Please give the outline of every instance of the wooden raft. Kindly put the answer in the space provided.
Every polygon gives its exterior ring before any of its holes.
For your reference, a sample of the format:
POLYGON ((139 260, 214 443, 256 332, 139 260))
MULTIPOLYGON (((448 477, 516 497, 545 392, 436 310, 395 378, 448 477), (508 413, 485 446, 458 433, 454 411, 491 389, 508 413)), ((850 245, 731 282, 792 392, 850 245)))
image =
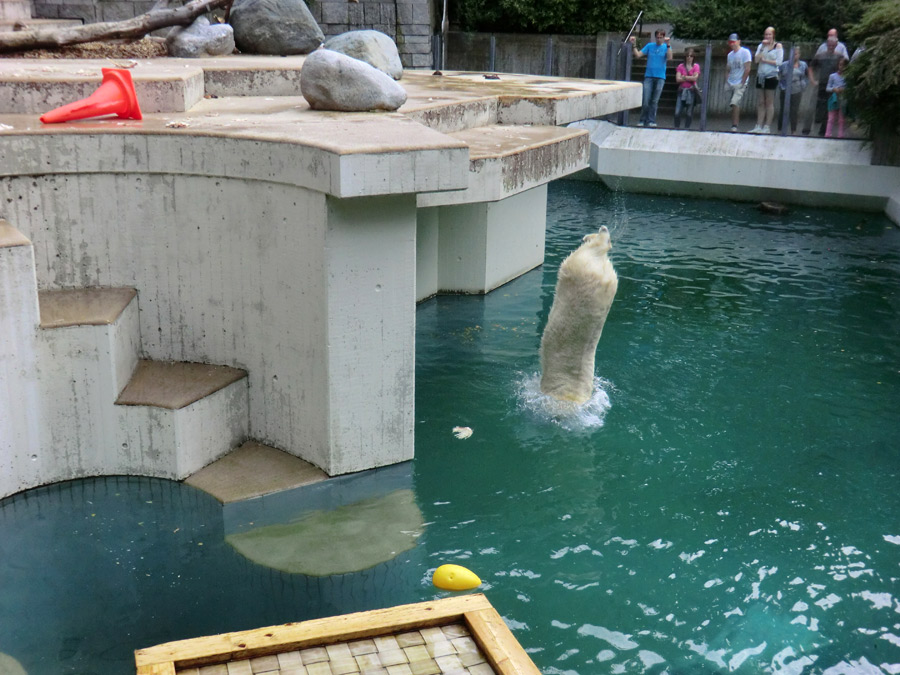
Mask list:
POLYGON ((539 671, 483 594, 474 594, 421 603, 168 643, 135 651, 137 675, 353 675, 540 675, 539 671))

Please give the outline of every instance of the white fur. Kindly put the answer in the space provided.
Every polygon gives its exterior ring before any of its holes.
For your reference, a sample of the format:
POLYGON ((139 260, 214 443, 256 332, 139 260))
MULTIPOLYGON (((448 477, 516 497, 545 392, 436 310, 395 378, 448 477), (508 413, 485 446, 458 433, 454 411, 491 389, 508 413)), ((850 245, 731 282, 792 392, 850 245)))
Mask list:
POLYGON ((560 400, 582 405, 592 397, 595 353, 603 327, 617 290, 618 278, 607 255, 611 247, 609 232, 604 225, 598 233, 585 236, 582 245, 564 260, 559 270, 554 300, 541 341, 541 392, 560 400))

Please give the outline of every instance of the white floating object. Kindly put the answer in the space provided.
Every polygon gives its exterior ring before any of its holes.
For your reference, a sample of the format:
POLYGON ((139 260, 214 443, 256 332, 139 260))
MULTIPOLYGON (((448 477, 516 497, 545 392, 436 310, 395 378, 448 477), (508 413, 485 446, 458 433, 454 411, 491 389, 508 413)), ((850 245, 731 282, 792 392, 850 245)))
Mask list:
POLYGON ((456 426, 452 430, 456 438, 461 439, 466 439, 473 435, 473 431, 470 427, 466 427, 456 426))

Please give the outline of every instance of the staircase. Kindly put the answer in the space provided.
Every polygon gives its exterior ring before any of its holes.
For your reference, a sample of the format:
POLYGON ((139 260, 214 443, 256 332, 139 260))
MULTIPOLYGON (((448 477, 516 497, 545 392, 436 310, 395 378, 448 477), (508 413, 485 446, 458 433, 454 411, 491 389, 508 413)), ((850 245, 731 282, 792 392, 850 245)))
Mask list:
POLYGON ((138 292, 132 288, 92 288, 37 291, 32 243, 10 224, 0 218, 0 449, 0 498, 37 485, 93 475, 127 474, 183 479, 246 441, 249 431, 249 400, 247 372, 230 366, 142 360, 138 292))

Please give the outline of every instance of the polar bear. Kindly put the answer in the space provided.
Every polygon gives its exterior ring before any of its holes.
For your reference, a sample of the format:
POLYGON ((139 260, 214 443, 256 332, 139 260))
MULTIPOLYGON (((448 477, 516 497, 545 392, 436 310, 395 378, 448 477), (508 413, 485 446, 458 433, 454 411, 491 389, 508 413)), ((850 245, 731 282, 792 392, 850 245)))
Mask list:
POLYGON ((597 233, 585 235, 581 246, 569 255, 560 266, 553 304, 542 336, 540 353, 542 374, 540 388, 543 393, 557 399, 581 405, 590 400, 593 390, 595 352, 606 319, 617 290, 618 278, 607 254, 611 248, 610 235, 606 226, 602 226, 597 233))

